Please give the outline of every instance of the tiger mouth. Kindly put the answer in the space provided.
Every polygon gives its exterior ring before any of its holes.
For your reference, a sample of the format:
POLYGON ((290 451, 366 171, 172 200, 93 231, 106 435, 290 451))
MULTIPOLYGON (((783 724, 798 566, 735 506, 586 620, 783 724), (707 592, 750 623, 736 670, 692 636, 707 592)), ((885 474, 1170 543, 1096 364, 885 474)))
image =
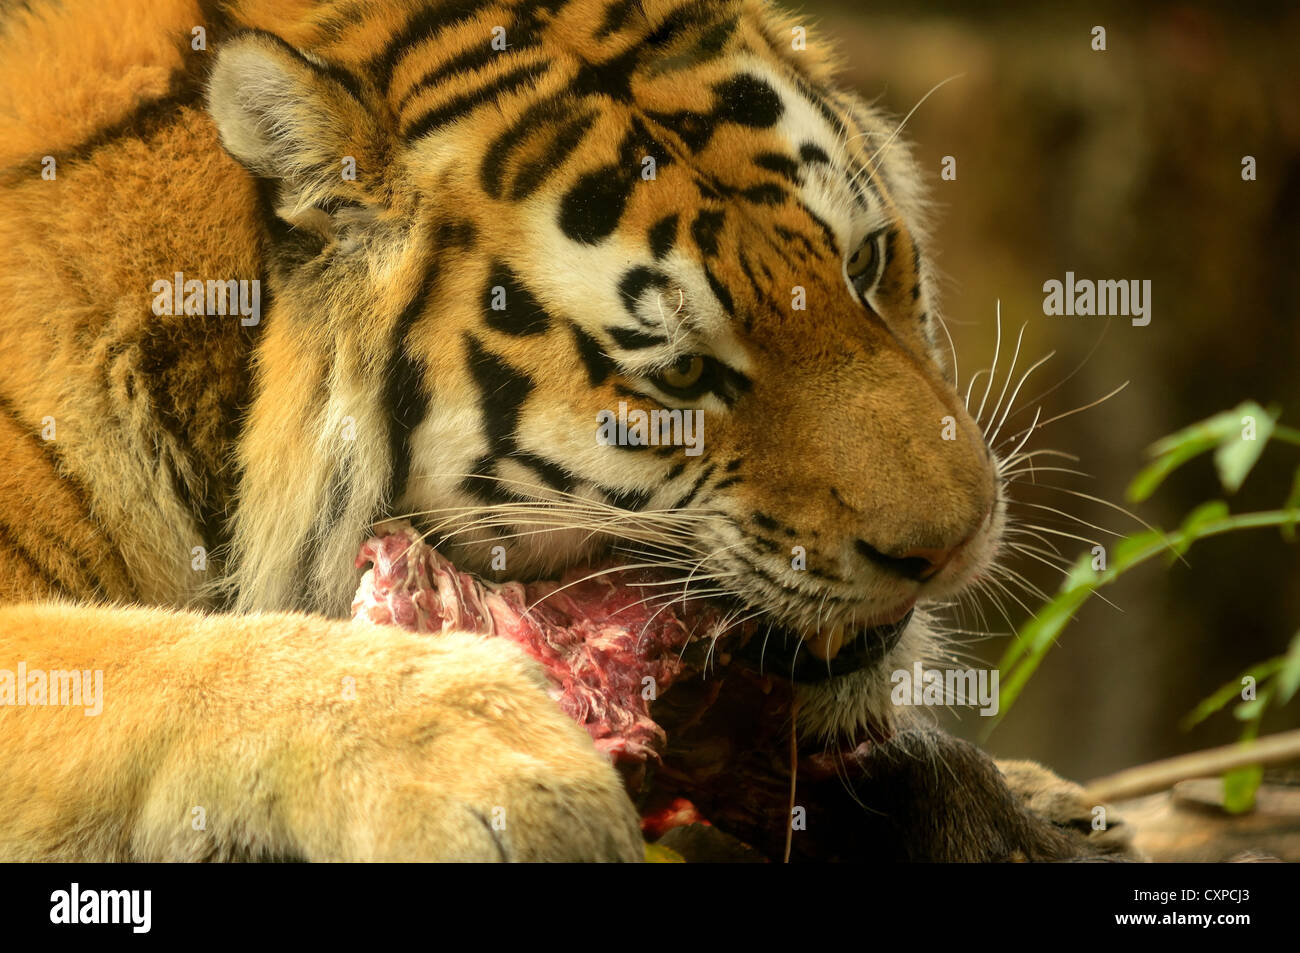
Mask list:
POLYGON ((819 658, 810 650, 807 638, 791 627, 763 627, 736 649, 732 656, 755 668, 762 674, 770 674, 801 684, 819 683, 878 666, 898 644, 915 614, 915 608, 908 608, 902 617, 892 622, 858 629, 830 659, 819 658))
MULTIPOLYGON (((828 652, 824 633, 832 627, 813 631, 780 622, 773 614, 761 612, 760 607, 732 595, 717 595, 702 599, 688 599, 688 593, 682 592, 682 607, 690 606, 686 616, 693 617, 688 642, 704 647, 716 640, 719 653, 728 663, 738 662, 762 676, 771 676, 799 684, 817 684, 878 667, 898 644, 916 612, 912 601, 880 617, 878 623, 835 627, 835 648, 828 652), (741 624, 716 627, 718 619, 744 617, 741 624)), ((620 572, 623 560, 606 556, 568 570, 579 575, 588 571, 597 576, 620 572)), ((504 580, 491 578, 493 574, 484 572, 475 576, 489 586, 501 586, 504 580)), ((678 598, 671 597, 656 601, 655 606, 671 606, 678 598)), ((642 585, 663 582, 651 572, 642 585)), ((515 585, 527 585, 538 580, 525 577, 515 581, 515 585)), ((442 541, 434 537, 434 548, 442 541)), ((707 659, 701 667, 708 669, 707 659)))

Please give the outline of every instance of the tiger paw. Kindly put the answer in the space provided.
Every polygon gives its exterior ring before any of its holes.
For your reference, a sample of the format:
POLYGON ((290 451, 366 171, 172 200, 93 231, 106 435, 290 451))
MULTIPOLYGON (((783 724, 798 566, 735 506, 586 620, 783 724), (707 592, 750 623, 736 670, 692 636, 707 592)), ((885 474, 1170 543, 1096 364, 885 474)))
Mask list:
POLYGON ((1023 760, 1009 761, 998 760, 996 764, 1011 791, 1030 810, 1078 843, 1079 856, 1119 860, 1144 860, 1143 855, 1132 846, 1133 829, 1107 805, 1090 803, 1080 785, 1062 778, 1036 762, 1023 760))
POLYGON ((545 691, 546 684, 536 665, 513 646, 456 633, 434 639, 403 636, 391 642, 404 658, 359 678, 352 710, 340 708, 340 737, 346 739, 328 788, 316 787, 295 824, 309 858, 400 861, 636 861, 644 855, 638 820, 616 771, 583 730, 566 717, 545 691))

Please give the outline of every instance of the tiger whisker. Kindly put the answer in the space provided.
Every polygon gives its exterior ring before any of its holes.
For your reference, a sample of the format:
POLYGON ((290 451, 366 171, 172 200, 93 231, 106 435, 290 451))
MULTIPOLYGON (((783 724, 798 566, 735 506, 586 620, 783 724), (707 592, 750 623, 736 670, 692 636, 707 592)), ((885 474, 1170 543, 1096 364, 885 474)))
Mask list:
MULTIPOLYGON (((1025 331, 1028 325, 1024 323, 1020 329, 1007 373, 997 401, 990 413, 989 426, 992 425, 1002 407, 1012 380, 1021 350, 1025 331)), ((993 438, 987 436, 986 441, 991 443, 993 438)), ((1007 404, 1008 411, 1011 405, 1007 404)), ((983 432, 987 432, 986 426, 983 432)))
MULTIPOLYGON (((1129 381, 1125 381, 1103 397, 1084 405, 1060 414, 1031 426, 1030 432, 1042 429, 1052 423, 1069 417, 1075 414, 1095 407, 1115 396, 1128 386, 1129 381)), ((1021 433, 1017 432, 1010 437, 1004 443, 1015 439, 1021 433)))
POLYGON ((1033 364, 1025 371, 1013 392, 1001 419, 987 440, 990 445, 996 445, 996 441, 1015 403, 1016 398, 1024 384, 1035 370, 1050 360, 1057 353, 1053 350, 1033 364))

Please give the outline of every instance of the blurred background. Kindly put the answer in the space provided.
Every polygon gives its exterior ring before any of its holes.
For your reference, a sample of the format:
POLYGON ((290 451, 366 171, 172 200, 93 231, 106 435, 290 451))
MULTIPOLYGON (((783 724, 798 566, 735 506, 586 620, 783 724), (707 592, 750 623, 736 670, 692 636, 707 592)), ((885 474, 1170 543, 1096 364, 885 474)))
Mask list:
MULTIPOLYGON (((1056 350, 1021 393, 1022 401, 1060 383, 1042 402, 1044 418, 1093 402, 1128 380, 1119 396, 1046 428, 1029 443, 1076 453, 1089 479, 1048 473, 1042 481, 1124 504, 1124 490, 1157 438, 1249 399, 1281 406, 1283 423, 1300 424, 1300 350, 1294 275, 1300 256, 1300 91, 1295 62, 1300 46, 1300 8, 1295 4, 1090 3, 1086 6, 896 0, 868 5, 817 1, 801 8, 846 55, 848 82, 900 117, 938 82, 961 73, 918 108, 906 127, 936 201, 935 252, 943 276, 943 311, 956 344, 961 382, 993 358, 996 300, 1001 299, 1004 343, 1026 325, 1020 368, 1056 350), (1069 270, 1079 278, 1151 280, 1151 323, 1135 328, 1127 318, 1044 317, 1042 283, 1069 270), (939 180, 944 156, 956 158, 956 181, 939 180), (1106 52, 1092 51, 1092 27, 1106 27, 1106 52), (1242 157, 1257 161, 1256 181, 1242 181, 1242 157)), ((1188 733, 1178 723, 1198 701, 1254 663, 1282 652, 1300 627, 1300 547, 1264 529, 1199 542, 1173 570, 1153 561, 1103 592, 1119 609, 1094 599, 1069 626, 1005 721, 983 743, 998 756, 1042 759, 1064 775, 1084 780, 1145 761, 1236 740, 1241 727, 1226 710, 1188 733)), ((1152 524, 1173 529, 1197 503, 1224 496, 1207 456, 1179 471, 1135 513, 1152 524)), ((1288 496, 1300 449, 1274 444, 1230 503, 1233 512, 1278 508, 1288 496)), ((1123 534, 1142 528, 1126 516, 1055 490, 1036 490, 1033 498, 1123 534)), ((1004 634, 967 647, 992 666, 1007 646, 1008 622, 986 604, 988 628, 1004 634)), ((960 720, 943 714, 943 726, 972 740, 982 736, 987 721, 963 708, 960 720)), ((1050 594, 1060 585, 1051 570, 1021 557, 1011 564, 1050 594)), ((1264 732, 1300 726, 1300 701, 1266 718, 1264 732)), ((1019 510, 1033 522, 1096 537, 1047 511, 1019 510)), ((1059 538, 1062 552, 1072 561, 1087 545, 1059 538)), ((1021 624, 1026 610, 1008 603, 1012 623, 1021 624)), ((1032 421, 1033 403, 1018 421, 1032 421)))

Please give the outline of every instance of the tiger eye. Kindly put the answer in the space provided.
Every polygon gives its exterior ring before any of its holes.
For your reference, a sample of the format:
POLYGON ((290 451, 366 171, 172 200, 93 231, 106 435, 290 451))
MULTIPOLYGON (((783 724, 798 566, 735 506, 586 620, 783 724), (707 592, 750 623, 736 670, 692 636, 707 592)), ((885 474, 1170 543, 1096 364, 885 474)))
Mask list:
POLYGON ((850 279, 856 283, 860 283, 869 287, 874 281, 875 273, 878 269, 879 261, 879 249, 875 236, 870 236, 849 259, 847 268, 850 279))
POLYGON ((659 379, 670 388, 679 389, 686 389, 694 385, 700 380, 705 368, 704 358, 700 355, 689 355, 681 358, 673 365, 660 373, 659 379))

